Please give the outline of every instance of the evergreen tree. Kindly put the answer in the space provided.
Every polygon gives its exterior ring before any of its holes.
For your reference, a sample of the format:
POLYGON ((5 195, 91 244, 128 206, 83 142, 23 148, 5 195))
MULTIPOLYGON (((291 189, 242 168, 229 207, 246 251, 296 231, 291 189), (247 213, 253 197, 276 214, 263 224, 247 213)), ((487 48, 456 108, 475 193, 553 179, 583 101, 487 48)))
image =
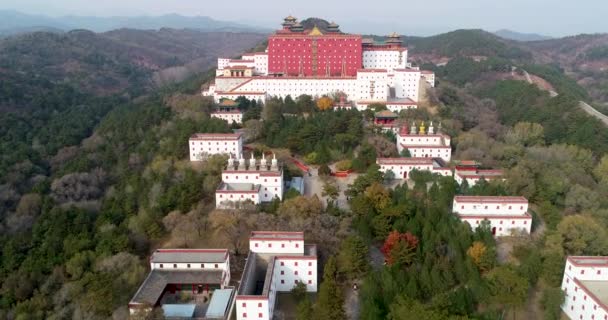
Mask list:
POLYGON ((369 269, 368 260, 368 247, 359 236, 350 236, 342 242, 339 253, 337 257, 338 268, 340 272, 349 278, 354 279, 364 274, 369 269))
POLYGON ((304 298, 303 300, 298 303, 296 310, 296 320, 309 320, 313 319, 313 306, 311 302, 308 298, 304 298))
POLYGON ((315 312, 320 320, 337 320, 346 319, 346 315, 344 309, 344 299, 342 291, 337 282, 337 266, 335 257, 331 256, 326 263, 324 270, 324 277, 319 290, 317 302, 315 308, 315 312))

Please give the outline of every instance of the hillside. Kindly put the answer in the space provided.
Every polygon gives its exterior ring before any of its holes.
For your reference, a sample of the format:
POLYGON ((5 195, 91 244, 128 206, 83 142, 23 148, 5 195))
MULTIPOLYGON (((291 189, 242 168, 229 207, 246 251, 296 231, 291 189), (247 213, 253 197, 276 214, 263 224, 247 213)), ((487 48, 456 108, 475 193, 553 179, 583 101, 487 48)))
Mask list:
POLYGON ((171 68, 183 66, 175 75, 176 80, 181 80, 192 74, 205 71, 213 65, 217 56, 230 56, 254 45, 265 37, 261 34, 247 33, 212 33, 189 30, 162 29, 158 31, 146 31, 127 29, 122 29, 100 34, 82 30, 77 30, 62 34, 39 32, 12 37, 0 41, 0 109, 16 107, 27 103, 31 96, 40 90, 38 82, 73 85, 83 92, 98 95, 105 95, 143 88, 151 88, 162 81, 154 82, 154 74, 161 74, 171 68))
POLYGON ((516 46, 511 45, 510 41, 501 38, 491 33, 481 30, 458 30, 430 37, 406 37, 404 40, 414 56, 425 56, 425 59, 430 58, 439 58, 460 56, 493 57, 509 58, 519 60, 524 60, 531 57, 530 53, 516 46))
POLYGON ((174 14, 169 14, 158 16, 124 16, 106 17, 72 16, 51 17, 43 15, 37 15, 27 14, 11 10, 0 10, 0 34, 6 34, 21 33, 25 30, 33 28, 51 28, 66 31, 74 29, 86 29, 97 32, 104 32, 117 29, 126 28, 145 30, 157 30, 163 28, 186 29, 193 29, 201 31, 248 32, 266 32, 267 30, 234 22, 217 20, 204 16, 197 16, 191 17, 174 14))
POLYGON ((573 78, 581 85, 587 89, 590 95, 599 102, 608 103, 608 59, 608 34, 596 34, 592 35, 582 35, 542 41, 530 42, 521 45, 521 47, 532 52, 534 56, 534 60, 539 63, 550 64, 554 64, 565 70, 566 73, 573 78))
POLYGON ((510 30, 505 29, 501 29, 494 32, 493 33, 498 36, 502 38, 512 40, 525 42, 532 41, 538 41, 551 39, 551 37, 537 34, 533 33, 522 33, 510 30))
POLYGON ((73 31, 63 34, 37 32, 0 40, 0 186, 10 177, 6 176, 11 167, 27 159, 37 172, 44 174, 48 168, 47 160, 63 147, 76 144, 89 134, 106 113, 138 96, 148 94, 166 85, 207 71, 216 61, 217 56, 232 56, 255 45, 264 35, 249 33, 208 33, 189 30, 162 29, 158 31, 144 31, 123 29, 101 34, 88 31, 73 31))

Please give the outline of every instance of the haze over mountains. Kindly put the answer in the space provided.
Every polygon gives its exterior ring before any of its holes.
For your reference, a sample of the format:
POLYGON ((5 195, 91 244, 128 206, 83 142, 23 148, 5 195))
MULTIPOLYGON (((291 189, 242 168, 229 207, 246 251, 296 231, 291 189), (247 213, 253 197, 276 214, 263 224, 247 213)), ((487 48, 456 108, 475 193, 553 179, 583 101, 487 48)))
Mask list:
POLYGON ((159 29, 164 28, 187 29, 194 29, 206 31, 230 31, 235 32, 250 31, 266 32, 270 30, 253 26, 232 22, 216 20, 209 17, 203 16, 188 17, 176 14, 170 14, 159 16, 110 17, 72 16, 52 17, 41 15, 32 15, 10 10, 0 10, 0 34, 15 34, 36 31, 53 31, 58 32, 76 29, 87 29, 96 32, 104 32, 112 30, 124 28, 139 29, 159 29))

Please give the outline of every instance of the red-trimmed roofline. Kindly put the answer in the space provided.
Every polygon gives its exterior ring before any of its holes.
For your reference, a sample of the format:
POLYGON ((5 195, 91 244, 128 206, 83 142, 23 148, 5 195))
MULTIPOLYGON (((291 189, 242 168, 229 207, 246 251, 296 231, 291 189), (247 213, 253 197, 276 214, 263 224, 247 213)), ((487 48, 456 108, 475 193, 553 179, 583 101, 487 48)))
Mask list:
POLYGON ((433 158, 415 157, 411 157, 413 158, 377 158, 377 162, 380 164, 391 164, 391 163, 387 161, 395 162, 398 164, 412 164, 408 162, 425 162, 420 164, 431 164, 432 166, 433 158))
POLYGON ((266 94, 266 92, 260 91, 254 91, 250 92, 244 91, 220 91, 215 91, 215 94, 218 95, 237 95, 241 96, 252 95, 261 95, 266 94))
POLYGON ((238 110, 228 111, 215 111, 210 114, 222 114, 226 113, 229 114, 238 113, 242 113, 242 111, 241 111, 237 109, 238 110))
POLYGON ((262 234, 278 234, 287 235, 302 234, 303 236, 304 232, 302 231, 252 231, 251 234, 257 233, 262 234))
POLYGON ((406 47, 386 47, 370 46, 368 45, 363 47, 363 52, 368 51, 400 51, 405 52, 403 51, 408 51, 408 48, 406 47))
POLYGON ((268 300, 268 296, 261 295, 257 296, 253 295, 237 295, 236 298, 237 302, 239 300, 268 300))
POLYGON ((387 69, 375 68, 377 69, 358 69, 357 72, 361 72, 363 73, 367 72, 371 73, 378 72, 388 72, 387 69))
POLYGON ((575 283, 576 284, 591 297, 594 301, 595 302, 603 308, 605 312, 608 312, 608 306, 601 301, 595 294, 588 289, 587 289, 585 285, 579 281, 575 276, 573 279, 573 280, 575 283))
POLYGON ((282 172, 278 171, 274 171, 258 170, 226 170, 222 171, 222 174, 229 173, 227 174, 244 173, 257 173, 261 175, 262 176, 280 176, 282 172))
POLYGON ((197 133, 192 135, 189 139, 190 140, 238 140, 242 135, 242 133, 197 133))
POLYGON ((402 144, 401 143, 402 147, 410 149, 423 148, 437 149, 446 148, 444 149, 450 148, 451 150, 451 146, 441 146, 423 145, 410 145, 402 144))
POLYGON ((173 248, 175 249, 158 249, 154 252, 165 253, 176 253, 183 252, 187 253, 198 252, 211 252, 215 253, 224 252, 228 252, 228 249, 182 249, 176 248, 178 249, 173 248))
POLYGON ((568 256, 567 259, 570 263, 577 267, 608 267, 608 256, 568 256), (574 261, 573 259, 584 260, 596 260, 600 259, 602 260, 606 260, 606 264, 599 264, 595 263, 587 264, 580 264, 574 261))
POLYGON ((437 133, 433 134, 413 134, 408 133, 404 134, 399 134, 400 137, 437 137, 450 138, 450 137, 444 134, 437 133))
POLYGON ((527 212, 523 215, 493 215, 489 214, 485 215, 481 214, 477 215, 471 215, 461 214, 457 213, 458 217, 462 219, 486 219, 490 220, 501 219, 518 219, 531 220, 532 218, 527 212))
POLYGON ((494 179, 501 178, 501 176, 497 175, 492 175, 488 176, 484 175, 465 175, 458 173, 457 174, 458 176, 465 179, 479 179, 483 178, 487 180, 490 179, 494 179))
POLYGON ((410 69, 405 69, 399 68, 401 69, 392 69, 396 72, 420 72, 420 70, 410 69))
POLYGON ((248 194, 257 194, 259 193, 259 189, 257 190, 216 190, 216 193, 227 194, 239 194, 243 193, 248 194))
POLYGON ((455 202, 472 203, 492 202, 507 203, 528 203, 528 201, 525 197, 517 196, 455 196, 454 199, 455 202))
POLYGON ((281 260, 318 260, 316 255, 314 256, 299 256, 281 255, 276 255, 275 258, 281 260))

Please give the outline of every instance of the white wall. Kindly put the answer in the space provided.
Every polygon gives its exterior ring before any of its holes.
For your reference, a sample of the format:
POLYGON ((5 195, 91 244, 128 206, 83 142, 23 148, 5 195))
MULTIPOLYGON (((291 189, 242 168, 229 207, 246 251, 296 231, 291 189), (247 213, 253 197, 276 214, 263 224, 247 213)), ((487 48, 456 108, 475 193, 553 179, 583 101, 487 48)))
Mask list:
POLYGON ((395 94, 396 98, 409 98, 414 101, 418 101, 420 79, 421 75, 419 71, 417 71, 410 69, 399 69, 395 71, 393 82, 394 82, 395 94))
POLYGON ((289 292, 297 282, 303 282, 307 287, 307 292, 317 292, 317 261, 316 256, 314 259, 302 257, 301 259, 290 257, 288 258, 279 258, 275 259, 273 278, 273 282, 276 283, 276 290, 279 292, 289 292))
POLYGON ((563 280, 561 286, 562 291, 565 293, 565 298, 561 308, 570 319, 586 319, 598 319, 600 320, 608 318, 608 310, 604 309, 602 305, 593 299, 579 283, 574 279, 583 280, 608 281, 608 266, 576 266, 568 259, 566 262, 563 280))
POLYGON ((457 212, 461 214, 482 215, 523 215, 527 213, 528 209, 528 203, 516 202, 507 202, 509 201, 492 203, 482 202, 460 202, 455 199, 453 202, 453 212, 457 212))
POLYGON ((383 71, 359 71, 357 74, 357 84, 354 96, 356 100, 379 101, 387 101, 388 95, 388 75, 387 71, 381 72, 383 71))
POLYGON ((481 225, 485 217, 490 223, 490 227, 495 230, 495 236, 510 236, 512 231, 513 230, 522 231, 529 234, 531 231, 531 227, 532 219, 530 216, 523 218, 519 219, 513 218, 501 218, 495 219, 490 216, 486 216, 482 217, 479 216, 475 217, 469 217, 465 216, 460 216, 460 219, 464 222, 468 222, 471 227, 475 229, 481 225))
POLYGON ((233 122, 240 123, 238 124, 242 123, 242 119, 243 115, 241 112, 214 112, 210 114, 211 117, 218 118, 224 120, 225 120, 230 124, 233 122))
POLYGON ((398 113, 403 110, 416 109, 417 109, 417 105, 415 104, 408 105, 400 104, 392 104, 388 103, 386 106, 387 106, 387 109, 393 112, 398 113))
POLYGON ((231 170, 222 172, 222 181, 226 183, 252 183, 261 185, 260 192, 260 202, 266 202, 270 201, 276 196, 281 200, 283 196, 283 175, 282 171, 277 175, 277 171, 269 171, 263 170, 263 171, 231 170))
POLYGON ((218 69, 221 69, 219 70, 226 68, 228 66, 230 59, 228 58, 218 58, 218 69))
POLYGON ((228 192, 216 191, 215 195, 216 203, 216 207, 222 209, 232 208, 234 202, 239 202, 247 200, 251 201, 255 204, 260 204, 260 196, 258 193, 244 192, 232 191, 228 192))
POLYGON ((262 240, 250 239, 250 251, 258 253, 265 253, 288 254, 304 254, 304 240, 262 240))
POLYGON ((437 134, 425 134, 423 135, 410 134, 406 135, 398 135, 398 144, 404 144, 410 146, 449 146, 451 140, 448 136, 437 134))
POLYGON ((390 71, 401 68, 405 68, 407 64, 407 50, 367 50, 363 49, 363 67, 366 69, 386 69, 390 71))
POLYGON ((237 140, 232 139, 230 140, 220 140, 190 139, 189 142, 189 147, 190 161, 202 161, 207 156, 215 154, 231 154, 235 157, 240 157, 243 146, 243 139, 242 136, 237 140))
POLYGON ((236 318, 239 320, 248 320, 252 319, 261 320, 267 320, 271 319, 271 308, 274 308, 274 303, 270 306, 269 300, 261 297, 258 299, 239 299, 237 296, 236 303, 236 318))
POLYGON ((268 55, 266 54, 257 54, 254 56, 255 66, 255 70, 256 74, 263 75, 267 75, 268 73, 268 55))

